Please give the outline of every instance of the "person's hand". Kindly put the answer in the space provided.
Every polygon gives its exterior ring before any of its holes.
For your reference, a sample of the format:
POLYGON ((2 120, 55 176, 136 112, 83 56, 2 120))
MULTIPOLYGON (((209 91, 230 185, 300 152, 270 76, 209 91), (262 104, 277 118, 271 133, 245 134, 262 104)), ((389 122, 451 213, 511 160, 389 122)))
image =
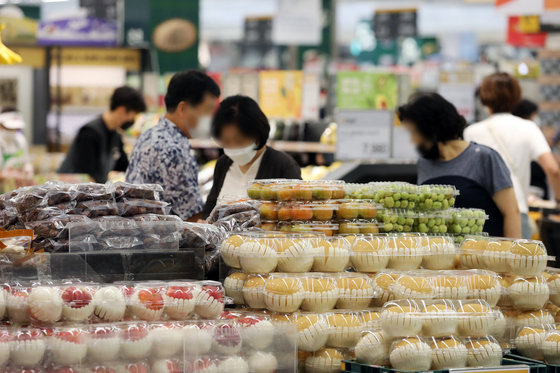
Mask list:
POLYGON ((197 223, 207 223, 206 220, 200 219, 199 220, 198 218, 197 223))

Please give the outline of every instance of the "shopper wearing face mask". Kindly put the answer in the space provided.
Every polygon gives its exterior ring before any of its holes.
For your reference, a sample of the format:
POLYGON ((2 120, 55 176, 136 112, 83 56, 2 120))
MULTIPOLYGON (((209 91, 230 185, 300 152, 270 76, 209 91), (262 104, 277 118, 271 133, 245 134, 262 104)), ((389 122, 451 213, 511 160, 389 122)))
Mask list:
POLYGON ((66 155, 65 159, 59 168, 58 172, 71 174, 76 173, 87 174, 97 182, 102 183, 106 182, 110 171, 126 171, 128 164, 128 159, 123 147, 123 142, 119 130, 125 130, 133 126, 136 114, 146 111, 146 105, 141 93, 137 90, 127 86, 123 86, 114 90, 110 100, 110 106, 108 110, 85 125, 80 129, 66 155))
POLYGON ((536 161, 542 167, 553 190, 557 203, 560 202, 560 169, 542 132, 534 122, 517 117, 511 114, 521 100, 521 88, 517 80, 507 73, 499 72, 487 76, 483 81, 480 87, 480 99, 490 113, 490 118, 470 126, 465 131, 465 139, 489 146, 501 155, 510 171, 513 184, 522 216, 523 238, 530 238, 531 234, 528 213, 528 203, 530 184, 530 161, 536 161))
POLYGON ((296 179, 301 179, 301 170, 299 166, 289 155, 266 146, 270 131, 268 119, 254 100, 248 97, 239 95, 227 98, 221 104, 214 117, 211 128, 213 137, 224 150, 224 155, 217 161, 214 173, 214 182, 203 211, 203 217, 208 216, 219 200, 246 196, 246 189, 249 181, 255 179, 271 179, 275 178, 296 179))
POLYGON ((165 98, 166 112, 157 125, 143 133, 136 143, 130 158, 130 164, 126 174, 126 181, 132 183, 145 183, 160 184, 164 190, 164 200, 170 203, 173 212, 185 220, 197 220, 203 207, 198 182, 198 165, 196 159, 191 153, 189 138, 193 137, 203 126, 207 128, 221 91, 218 86, 208 75, 198 71, 186 71, 175 74, 170 81, 165 98))
POLYGON ((398 109, 398 117, 411 134, 411 140, 416 146, 421 157, 418 162, 418 184, 446 184, 453 185, 461 192, 456 201, 456 207, 483 208, 490 217, 483 230, 493 236, 504 236, 514 238, 521 238, 521 219, 509 171, 504 161, 497 152, 486 146, 462 140, 466 122, 453 105, 438 94, 431 93, 416 96, 398 109))

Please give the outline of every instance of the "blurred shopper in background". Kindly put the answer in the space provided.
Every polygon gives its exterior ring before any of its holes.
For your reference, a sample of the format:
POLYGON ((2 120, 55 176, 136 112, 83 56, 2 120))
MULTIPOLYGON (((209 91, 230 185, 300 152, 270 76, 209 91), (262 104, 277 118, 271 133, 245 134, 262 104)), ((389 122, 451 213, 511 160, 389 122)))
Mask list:
POLYGON ((115 89, 111 97, 109 109, 101 115, 83 126, 76 136, 58 172, 71 174, 76 173, 87 174, 98 183, 106 182, 110 171, 126 171, 128 166, 128 159, 123 147, 123 142, 119 131, 128 129, 132 126, 136 115, 146 111, 146 105, 141 93, 137 90, 126 86, 115 89))
POLYGON ((544 171, 554 191, 557 201, 560 196, 560 169, 542 132, 535 123, 515 116, 511 113, 521 101, 521 88, 517 80, 507 73, 499 72, 490 75, 483 80, 480 89, 480 100, 488 109, 491 115, 488 119, 470 126, 465 130, 465 139, 489 146, 500 154, 509 168, 520 211, 522 216, 523 238, 530 238, 530 230, 528 212, 528 202, 530 183, 530 161, 537 161, 544 171))
POLYGON ((438 94, 427 93, 415 96, 406 104, 398 108, 398 117, 411 134, 411 139, 421 157, 418 162, 418 184, 453 184, 461 192, 456 201, 456 207, 483 208, 490 217, 483 230, 493 236, 521 237, 521 224, 519 211, 509 172, 505 163, 497 152, 486 146, 462 140, 466 122, 453 105, 438 94))
POLYGON ((171 204, 172 212, 183 219, 197 220, 202 210, 203 205, 198 182, 198 164, 191 152, 189 140, 195 131, 209 124, 220 94, 220 88, 211 78, 202 72, 192 70, 175 74, 170 81, 165 98, 165 102, 167 113, 162 117, 157 125, 143 133, 136 143, 131 155, 130 164, 126 174, 126 181, 132 183, 143 183, 160 184, 164 190, 164 200, 171 204))
MULTIPOLYGON (((530 187, 538 189, 538 197, 547 201, 550 198, 549 193, 549 187, 547 181, 546 174, 540 165, 536 161, 531 161, 530 170, 530 187)), ((531 101, 523 98, 511 114, 521 118, 532 121, 540 127, 540 119, 538 115, 538 105, 531 101)))
POLYGON ((218 159, 214 172, 214 181, 203 212, 203 216, 207 217, 216 205, 217 201, 227 196, 234 197, 246 196, 246 191, 249 181, 255 179, 271 179, 275 178, 296 179, 301 179, 301 170, 298 164, 289 155, 266 146, 270 132, 269 121, 256 102, 249 97, 237 95, 225 99, 221 104, 213 119, 211 130, 212 136, 223 149, 225 154, 218 159))
POLYGON ((28 143, 22 131, 25 127, 25 122, 22 115, 14 108, 4 108, 0 114, 0 170, 2 171, 0 177, 18 177, 27 179, 33 177, 33 167, 30 161, 28 143))

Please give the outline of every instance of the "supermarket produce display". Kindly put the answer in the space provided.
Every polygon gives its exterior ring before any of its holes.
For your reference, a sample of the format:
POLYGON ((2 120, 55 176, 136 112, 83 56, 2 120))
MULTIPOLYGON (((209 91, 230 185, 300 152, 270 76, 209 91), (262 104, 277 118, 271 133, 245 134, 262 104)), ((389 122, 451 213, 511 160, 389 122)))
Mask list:
MULTIPOLYGON (((481 210, 453 208, 458 191, 448 186, 416 186, 404 183, 347 184, 339 181, 312 182, 268 180, 252 182, 248 189, 250 199, 216 206, 206 223, 182 223, 161 201, 160 187, 119 183, 103 185, 50 183, 0 196, 7 233, 0 233, 3 278, 7 279, 0 293, 0 317, 7 326, 0 330, 0 339, 9 342, 3 352, 0 342, 0 364, 10 370, 188 372, 281 372, 338 373, 344 361, 403 371, 418 371, 499 366, 505 353, 511 351, 552 364, 560 360, 555 343, 560 343, 555 323, 560 317, 560 275, 547 271, 548 253, 540 241, 488 237, 482 232, 487 215, 481 210), (165 266, 152 281, 124 281, 108 275, 94 282, 70 275, 53 277, 53 259, 98 255, 101 261, 126 252, 175 256, 191 246, 207 252, 205 263, 221 258, 223 281, 167 280, 165 266), (32 279, 15 270, 15 264, 23 262, 38 268, 32 279), (39 269, 48 263, 52 271, 39 269)), ((128 275, 141 276, 141 270, 131 268, 128 275)))

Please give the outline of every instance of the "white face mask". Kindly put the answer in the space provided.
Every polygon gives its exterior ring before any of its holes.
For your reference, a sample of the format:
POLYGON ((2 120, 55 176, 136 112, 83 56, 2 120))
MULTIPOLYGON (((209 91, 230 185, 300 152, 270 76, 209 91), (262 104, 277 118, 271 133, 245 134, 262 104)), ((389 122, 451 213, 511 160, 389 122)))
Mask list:
POLYGON ((198 126, 194 129, 190 129, 189 132, 192 138, 203 139, 210 139, 211 128, 212 116, 208 115, 198 117, 198 126))
POLYGON ((248 164, 255 156, 257 152, 255 144, 251 144, 250 146, 243 148, 232 149, 228 148, 223 149, 225 154, 235 163, 242 166, 248 164))

